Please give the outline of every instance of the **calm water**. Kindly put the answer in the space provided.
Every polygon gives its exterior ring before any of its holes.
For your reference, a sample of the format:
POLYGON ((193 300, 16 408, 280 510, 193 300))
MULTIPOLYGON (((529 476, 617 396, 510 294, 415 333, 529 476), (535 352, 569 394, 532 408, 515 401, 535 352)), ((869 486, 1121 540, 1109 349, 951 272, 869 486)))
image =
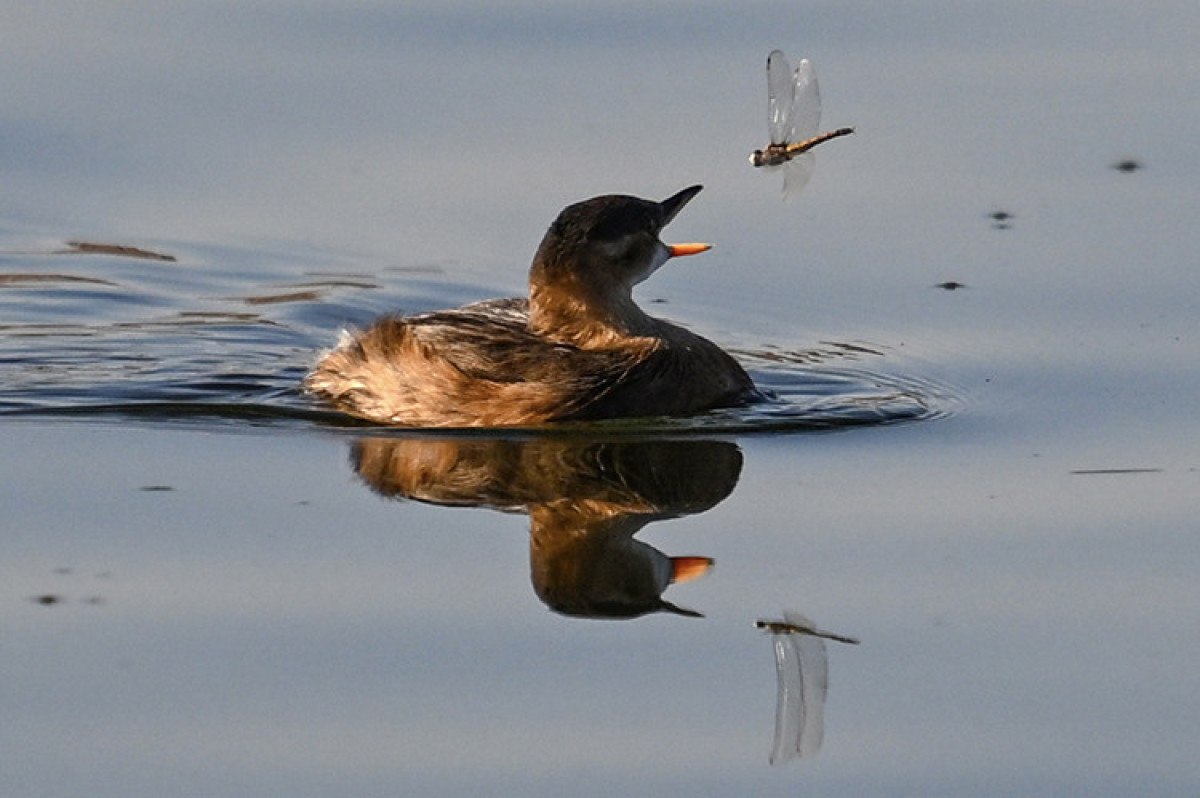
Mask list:
MULTIPOLYGON (((1200 789, 1199 425, 1198 106, 1195 4, 947 7, 932 3, 863 12, 768 3, 728 12, 625 3, 569 11, 531 1, 501 15, 485 7, 408 4, 397 10, 318 3, 93 8, 0 10, 0 175, 0 630, 0 793, 17 796, 300 795, 1195 795, 1200 789), (355 424, 298 394, 298 378, 340 329, 391 310, 419 311, 522 292, 528 257, 560 206, 612 190, 660 198, 698 180, 707 188, 667 232, 673 240, 713 240, 714 251, 661 270, 637 295, 651 312, 684 322, 735 352, 779 400, 749 412, 518 435, 417 436, 355 424), (818 150, 816 176, 800 198, 782 202, 777 179, 744 163, 766 137, 763 59, 773 46, 816 61, 828 127, 856 125, 857 134, 818 150), (821 741, 778 765, 777 685, 800 685, 799 660, 753 624, 794 610, 861 645, 832 642, 803 671, 806 691, 825 666, 829 690, 804 695, 821 741), (671 558, 694 578, 667 585, 671 558)), ((797 723, 793 694, 779 712, 797 723)))

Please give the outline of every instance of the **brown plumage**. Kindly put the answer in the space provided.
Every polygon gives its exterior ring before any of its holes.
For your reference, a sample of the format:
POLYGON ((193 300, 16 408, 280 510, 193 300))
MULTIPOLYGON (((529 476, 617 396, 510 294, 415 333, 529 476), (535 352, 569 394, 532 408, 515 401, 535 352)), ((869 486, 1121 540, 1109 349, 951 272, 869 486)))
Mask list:
POLYGON ((671 257, 704 251, 708 245, 664 245, 657 234, 701 188, 695 185, 660 203, 619 195, 598 197, 565 208, 547 232, 530 267, 530 299, 498 299, 411 317, 386 316, 358 335, 346 334, 305 379, 304 388, 350 414, 381 423, 428 427, 528 426, 553 421, 684 414, 743 403, 754 395, 753 383, 743 369, 715 344, 678 326, 646 315, 632 300, 632 288, 671 257))

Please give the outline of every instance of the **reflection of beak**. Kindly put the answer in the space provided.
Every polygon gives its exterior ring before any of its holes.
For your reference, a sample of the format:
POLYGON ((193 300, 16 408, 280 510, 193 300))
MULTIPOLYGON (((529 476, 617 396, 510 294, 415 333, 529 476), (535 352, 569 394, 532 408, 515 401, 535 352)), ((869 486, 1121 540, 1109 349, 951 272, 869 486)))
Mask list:
POLYGON ((710 558, 693 556, 671 557, 673 573, 672 582, 677 584, 693 580, 706 574, 712 567, 714 561, 710 558))
POLYGON ((682 244, 674 244, 666 245, 671 257, 675 257, 698 254, 707 251, 712 248, 712 245, 707 243, 686 243, 682 244))

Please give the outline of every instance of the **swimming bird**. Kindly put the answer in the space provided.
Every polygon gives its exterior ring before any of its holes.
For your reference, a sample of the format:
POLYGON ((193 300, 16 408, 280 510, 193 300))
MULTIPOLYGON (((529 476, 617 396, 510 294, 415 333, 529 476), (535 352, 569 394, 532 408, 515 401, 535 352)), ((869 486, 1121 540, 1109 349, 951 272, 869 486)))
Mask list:
POLYGON ((359 333, 344 333, 336 348, 324 355, 304 380, 305 390, 353 416, 385 424, 443 428, 541 425, 548 422, 688 414, 746 403, 759 396, 745 370, 716 344, 675 324, 646 314, 633 300, 632 289, 670 259, 705 252, 710 244, 664 244, 659 233, 703 187, 695 184, 660 202, 623 195, 604 195, 576 203, 562 210, 545 234, 530 266, 528 299, 496 299, 414 316, 387 315, 359 333))

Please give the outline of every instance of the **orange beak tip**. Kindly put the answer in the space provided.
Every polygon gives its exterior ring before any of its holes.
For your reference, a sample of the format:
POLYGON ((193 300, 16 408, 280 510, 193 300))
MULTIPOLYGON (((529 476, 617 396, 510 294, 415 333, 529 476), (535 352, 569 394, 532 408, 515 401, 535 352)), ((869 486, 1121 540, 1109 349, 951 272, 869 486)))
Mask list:
POLYGON ((711 249, 713 245, 706 243, 685 243, 683 244, 673 244, 668 246, 671 257, 677 257, 702 253, 711 249))
POLYGON ((694 556, 671 557, 673 572, 672 582, 678 584, 696 579, 706 574, 712 569, 714 562, 711 558, 694 556))

